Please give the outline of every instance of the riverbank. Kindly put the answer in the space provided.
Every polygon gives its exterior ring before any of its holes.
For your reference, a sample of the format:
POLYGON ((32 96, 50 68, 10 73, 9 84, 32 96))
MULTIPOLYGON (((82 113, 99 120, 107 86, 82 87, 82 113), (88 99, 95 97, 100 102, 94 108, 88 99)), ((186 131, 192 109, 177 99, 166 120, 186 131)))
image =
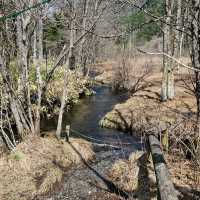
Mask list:
MULTIPOLYGON (((192 126, 192 121, 195 117, 195 99, 192 95, 188 94, 186 89, 182 88, 181 81, 178 77, 176 80, 177 87, 176 88, 176 95, 174 99, 166 102, 161 102, 160 98, 162 79, 162 73, 157 73, 147 78, 145 81, 147 85, 142 89, 133 94, 131 94, 129 99, 125 102, 120 104, 115 105, 112 111, 108 112, 102 119, 100 123, 103 127, 119 129, 119 130, 140 136, 148 131, 155 131, 160 130, 161 132, 175 125, 180 121, 186 119, 190 120, 187 124, 192 126)), ((177 135, 180 130, 176 130, 175 136, 177 135)), ((184 128, 184 132, 186 131, 184 128)))
MULTIPOLYGON (((95 156, 92 145, 85 140, 76 138, 70 138, 70 143, 59 141, 54 137, 57 124, 57 116, 59 112, 62 96, 64 84, 64 80, 63 79, 65 71, 64 67, 60 66, 56 71, 49 83, 42 100, 41 115, 41 132, 51 125, 46 123, 46 119, 56 118, 52 128, 45 133, 40 134, 45 137, 33 136, 28 136, 22 141, 17 141, 17 146, 12 152, 8 152, 6 146, 3 141, 0 141, 0 169, 1 173, 0 182, 0 199, 5 200, 12 200, 21 199, 19 200, 33 199, 48 195, 60 189, 62 185, 64 175, 72 166, 76 166, 82 164, 82 160, 75 150, 83 153, 83 158, 87 161, 93 160, 95 156)), ((70 111, 73 106, 79 102, 82 96, 89 96, 93 94, 92 86, 92 82, 89 78, 85 78, 78 70, 72 71, 67 72, 68 79, 67 86, 67 90, 65 114, 70 111)), ((37 85, 35 85, 35 73, 30 73, 30 83, 32 107, 34 114, 35 105, 37 102, 37 85)), ((42 65, 42 76, 46 77, 46 70, 42 65)))
POLYGON ((20 143, 13 152, 6 154, 1 155, 0 162, 0 169, 1 173, 0 182, 0 200, 14 200, 18 199, 22 200, 33 199, 38 199, 35 197, 48 196, 57 190, 59 190, 62 184, 64 174, 70 168, 75 165, 78 165, 82 163, 82 161, 77 152, 82 152, 83 158, 87 161, 93 160, 95 155, 93 151, 90 143, 82 139, 71 138, 69 143, 62 141, 58 141, 55 137, 51 136, 43 138, 34 136, 27 138, 25 142, 20 143))
MULTIPOLYGON (((193 200, 200 197, 200 179, 199 181, 200 174, 199 167, 196 163, 196 160, 191 160, 191 156, 187 149, 188 147, 192 151, 194 150, 190 143, 185 144, 192 139, 194 135, 195 122, 196 104, 194 96, 189 92, 183 81, 183 76, 186 83, 190 83, 190 79, 189 74, 182 71, 176 74, 175 79, 176 91, 176 95, 174 99, 166 102, 161 102, 160 99, 162 79, 162 73, 157 68, 153 68, 153 72, 151 73, 141 82, 138 90, 130 92, 130 96, 128 100, 122 103, 116 104, 110 112, 109 112, 101 119, 100 124, 103 127, 120 130, 132 135, 143 138, 148 132, 153 132, 159 135, 169 134, 169 140, 168 153, 165 151, 165 157, 170 170, 173 182, 182 195, 182 199, 191 199, 193 200), (184 144, 188 145, 186 148, 184 144), (187 158, 190 156, 189 161, 187 158)), ((134 82, 135 80, 130 79, 134 82)))

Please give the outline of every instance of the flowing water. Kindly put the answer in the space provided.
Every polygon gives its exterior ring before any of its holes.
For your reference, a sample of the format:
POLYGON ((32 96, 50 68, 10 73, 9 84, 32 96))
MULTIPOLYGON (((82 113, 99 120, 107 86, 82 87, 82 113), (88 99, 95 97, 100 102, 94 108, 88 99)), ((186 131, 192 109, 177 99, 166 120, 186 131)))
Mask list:
MULTIPOLYGON (((64 115, 64 128, 68 123, 72 129, 84 136, 84 138, 89 138, 91 142, 103 144, 103 143, 110 144, 116 144, 119 146, 124 143, 123 148, 104 147, 100 147, 96 149, 96 159, 90 164, 84 162, 84 165, 73 168, 69 170, 64 178, 63 189, 48 200, 61 200, 68 199, 75 200, 92 199, 96 199, 95 195, 98 194, 102 195, 106 193, 116 193, 121 196, 126 197, 128 196, 117 188, 116 188, 114 184, 107 180, 106 175, 107 170, 111 167, 115 160, 121 158, 127 158, 131 152, 140 149, 140 145, 138 140, 133 137, 118 131, 99 127, 99 122, 102 117, 108 112, 118 103, 125 101, 127 98, 127 94, 113 94, 108 86, 97 86, 94 88, 96 95, 89 97, 81 99, 78 105, 74 106, 72 110, 64 115)), ((56 120, 52 120, 48 122, 48 130, 55 129, 56 120)), ((81 136, 74 133, 74 137, 81 136)), ((105 199, 109 199, 102 196, 102 200, 105 199)))

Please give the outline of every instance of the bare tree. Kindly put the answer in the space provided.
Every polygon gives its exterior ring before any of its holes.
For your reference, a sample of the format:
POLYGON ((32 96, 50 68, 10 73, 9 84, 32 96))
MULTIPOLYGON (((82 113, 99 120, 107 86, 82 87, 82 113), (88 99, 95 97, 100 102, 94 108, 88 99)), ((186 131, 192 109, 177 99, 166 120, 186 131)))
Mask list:
MULTIPOLYGON (((163 72, 162 91, 162 100, 165 101, 173 98, 175 93, 174 88, 174 62, 170 59, 169 58, 164 56, 163 67, 163 72)), ((172 21, 173 7, 173 1, 169 0, 167 0, 165 1, 166 7, 166 23, 164 29, 164 38, 163 43, 164 47, 163 49, 165 53, 171 56, 173 56, 174 51, 174 43, 173 37, 174 39, 172 26, 173 20, 172 21)))
POLYGON ((39 11, 34 13, 31 9, 26 10, 26 8, 24 12, 21 12, 24 8, 34 5, 35 1, 24 1, 18 0, 9 4, 11 6, 21 11, 14 19, 7 19, 2 22, 1 38, 1 43, 2 45, 0 54, 1 58, 0 69, 1 75, 6 93, 8 97, 10 108, 12 112, 15 122, 17 126, 19 136, 23 139, 25 135, 32 133, 40 132, 40 114, 41 100, 42 90, 41 92, 42 84, 41 75, 40 73, 42 61, 43 53, 43 33, 42 16, 39 11), (29 78, 30 68, 31 70, 30 64, 31 60, 30 58, 31 52, 31 48, 33 32, 35 32, 36 42, 35 40, 36 50, 36 58, 37 60, 35 69, 38 89, 37 92, 38 99, 38 104, 36 110, 36 116, 34 116, 33 111, 33 106, 31 100, 31 95, 29 78), (17 52, 17 56, 18 60, 17 66, 18 84, 15 84, 15 82, 12 71, 9 63, 15 59, 15 52, 17 52), (16 27, 16 33, 11 31, 15 25, 16 27), (17 45, 13 47, 13 44, 15 44, 15 38, 17 45))
MULTIPOLYGON (((63 115, 66 103, 67 93, 67 86, 69 77, 68 77, 70 73, 74 73, 73 72, 69 72, 69 70, 74 70, 75 68, 75 54, 74 56, 75 50, 75 48, 80 42, 83 49, 83 46, 86 41, 87 35, 93 33, 95 29, 97 23, 100 19, 103 13, 108 6, 108 4, 106 4, 101 9, 99 6, 101 3, 101 1, 96 2, 95 6, 95 11, 96 13, 99 8, 99 12, 93 21, 88 29, 86 29, 86 18, 85 13, 86 15, 87 10, 84 11, 83 20, 82 18, 83 22, 82 25, 83 25, 81 33, 80 39, 75 40, 75 32, 76 28, 75 24, 77 23, 77 18, 76 20, 77 14, 77 10, 78 2, 74 1, 76 2, 71 1, 70 4, 70 20, 69 29, 70 33, 69 44, 68 58, 67 60, 65 73, 64 78, 63 95, 62 93, 61 105, 59 113, 57 128, 56 133, 57 138, 60 138, 62 127, 62 125, 63 115)), ((88 8, 87 2, 84 2, 84 8, 85 6, 87 7, 83 9, 88 9, 87 6, 88 8)), ((81 51, 81 56, 83 56, 82 53, 81 51)))
POLYGON ((190 54, 193 68, 199 70, 195 70, 195 94, 197 105, 197 117, 198 133, 198 137, 200 137, 200 113, 200 71, 199 73, 200 65, 200 33, 199 35, 200 29, 199 21, 200 19, 200 4, 199 0, 195 0, 195 1, 190 2, 189 7, 189 21, 188 19, 189 25, 189 29, 191 37, 189 38, 189 42, 190 54))
MULTIPOLYGON (((81 42, 80 45, 80 63, 83 70, 83 74, 85 74, 85 67, 87 59, 85 50, 85 46, 86 38, 84 37, 81 42)), ((82 34, 85 34, 87 29, 87 20, 88 20, 87 18, 89 6, 89 0, 84 0, 83 2, 83 6, 82 27, 83 27, 82 34)))
POLYGON ((43 62, 43 14, 42 16, 43 11, 42 9, 38 9, 36 17, 36 28, 35 32, 36 36, 36 60, 35 64, 36 70, 37 91, 37 97, 38 95, 37 102, 36 112, 35 121, 35 130, 38 135, 40 132, 40 113, 42 97, 42 83, 41 70, 41 66, 43 62))

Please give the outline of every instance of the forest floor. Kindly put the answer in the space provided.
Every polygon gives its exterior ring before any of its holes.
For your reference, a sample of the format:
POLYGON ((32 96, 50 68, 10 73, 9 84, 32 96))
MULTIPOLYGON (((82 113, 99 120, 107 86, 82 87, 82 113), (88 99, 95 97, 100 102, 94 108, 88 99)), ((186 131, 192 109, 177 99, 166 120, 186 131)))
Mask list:
MULTIPOLYGON (((129 73, 129 80, 136 83, 139 75, 134 73, 145 67, 144 66, 152 68, 151 72, 140 82, 137 91, 130 92, 130 98, 125 102, 114 106, 113 110, 106 114, 99 123, 104 127, 117 129, 143 138, 146 132, 154 132, 162 134, 167 132, 169 135, 169 153, 165 152, 165 156, 171 175, 173 181, 176 187, 182 196, 181 199, 200 199, 200 170, 196 163, 191 160, 186 159, 185 156, 186 151, 183 143, 187 137, 188 141, 193 137, 195 118, 195 113, 196 109, 195 104, 195 98, 187 87, 191 85, 191 77, 189 73, 183 69, 180 69, 175 76, 175 92, 176 94, 174 99, 166 102, 161 102, 160 100, 162 76, 160 69, 161 63, 161 59, 157 57, 150 58, 150 57, 141 56, 137 60, 133 59, 129 73)), ((97 81, 105 83, 112 83, 115 78, 117 69, 112 66, 116 66, 116 62, 108 62, 106 63, 102 63, 100 68, 102 73, 96 78, 97 81)), ((187 59, 183 58, 183 62, 187 63, 187 59)), ((188 147, 192 149, 191 145, 187 143, 188 147)))

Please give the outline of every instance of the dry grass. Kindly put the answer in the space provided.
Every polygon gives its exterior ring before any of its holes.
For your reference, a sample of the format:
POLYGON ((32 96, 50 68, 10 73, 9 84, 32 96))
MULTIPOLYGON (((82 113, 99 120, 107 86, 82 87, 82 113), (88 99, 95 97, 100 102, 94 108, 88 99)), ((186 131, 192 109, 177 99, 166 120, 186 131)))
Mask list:
MULTIPOLYGON (((1 173, 0 182, 0 200, 14 200, 21 199, 19 200, 33 199, 34 197, 47 194, 53 191, 59 187, 65 170, 66 170, 73 164, 77 164, 81 162, 80 158, 74 151, 68 143, 58 141, 54 138, 48 138, 30 137, 24 142, 18 145, 15 151, 10 154, 4 155, 0 158, 0 169, 1 173)), ((90 144, 87 142, 80 139, 71 139, 70 141, 73 146, 81 153, 86 160, 90 160, 94 157, 94 153, 90 144)))
POLYGON ((108 84, 112 82, 113 74, 113 66, 117 65, 116 64, 116 62, 110 61, 111 62, 107 62, 99 63, 97 64, 93 67, 96 72, 101 74, 99 74, 99 75, 95 77, 95 81, 105 84, 108 84))
POLYGON ((127 192, 133 196, 144 200, 154 199, 156 191, 156 181, 154 172, 152 170, 152 163, 147 163, 147 158, 144 152, 135 152, 130 155, 128 160, 117 160, 109 171, 108 175, 113 182, 121 189, 127 192))
POLYGON ((139 157, 143 154, 140 152, 136 153, 133 153, 133 156, 130 156, 129 160, 123 160, 121 159, 116 161, 112 167, 109 171, 108 174, 112 181, 117 182, 119 187, 124 190, 127 191, 134 191, 137 189, 138 185, 138 177, 139 169, 138 162, 137 164, 139 157), (137 158, 132 158, 135 157, 137 158))
POLYGON ((164 130, 168 127, 177 123, 182 120, 189 115, 194 115, 196 110, 195 105, 195 98, 187 93, 188 91, 181 86, 181 82, 177 76, 176 83, 176 95, 174 99, 170 101, 164 102, 160 102, 161 84, 162 77, 162 73, 157 72, 148 77, 145 84, 142 90, 140 90, 134 94, 124 103, 115 105, 114 109, 111 112, 107 113, 101 121, 101 125, 105 127, 120 129, 124 131, 130 131, 141 134, 141 132, 150 130, 156 127, 158 129, 164 130))
POLYGON ((172 179, 175 184, 175 185, 200 191, 200 172, 196 171, 195 166, 193 163, 188 160, 186 160, 181 157, 178 157, 177 159, 177 155, 173 155, 169 154, 171 155, 166 155, 165 157, 169 166, 174 166, 169 168, 172 175, 172 179))
MULTIPOLYGON (((130 71, 129 70, 130 82, 135 82, 134 78, 141 74, 145 67, 152 67, 151 72, 149 76, 145 77, 145 80, 141 84, 141 88, 134 93, 130 94, 130 98, 126 102, 122 104, 118 104, 114 107, 112 111, 108 113, 101 121, 101 125, 106 127, 113 128, 121 129, 125 131, 139 131, 144 128, 148 130, 154 127, 160 128, 161 130, 172 125, 177 123, 181 119, 187 118, 188 116, 193 117, 196 111, 196 101, 194 96, 189 93, 188 89, 183 86, 185 86, 183 80, 190 81, 190 76, 185 68, 181 68, 175 72, 175 97, 173 100, 165 102, 160 102, 161 97, 160 96, 161 92, 162 78, 161 65, 162 67, 162 57, 138 54, 136 58, 129 59, 129 62, 132 67, 130 71), (142 127, 142 123, 144 127, 142 127)), ((115 67, 117 65, 117 61, 114 62, 106 63, 100 67, 104 69, 104 73, 100 77, 107 80, 107 76, 114 75, 115 67)), ((189 64, 189 58, 184 58, 184 57, 180 59, 182 63, 189 64)), ((112 77, 109 78, 111 81, 112 77)), ((189 83, 190 87, 192 85, 189 83)))
MULTIPOLYGON (((160 66, 162 62, 161 57, 155 56, 145 56, 145 57, 140 54, 136 57, 132 58, 129 60, 131 71, 130 77, 134 72, 134 76, 141 75, 141 71, 143 71, 144 67, 147 66, 153 66, 153 69, 157 71, 160 71, 160 66), (136 69, 137 67, 137 71, 136 69)), ((97 76, 96 75, 95 80, 98 82, 109 84, 113 82, 113 80, 116 70, 116 66, 118 66, 121 61, 121 57, 119 56, 116 60, 99 63, 98 64, 94 66, 95 71, 96 71, 101 74, 97 76)))

